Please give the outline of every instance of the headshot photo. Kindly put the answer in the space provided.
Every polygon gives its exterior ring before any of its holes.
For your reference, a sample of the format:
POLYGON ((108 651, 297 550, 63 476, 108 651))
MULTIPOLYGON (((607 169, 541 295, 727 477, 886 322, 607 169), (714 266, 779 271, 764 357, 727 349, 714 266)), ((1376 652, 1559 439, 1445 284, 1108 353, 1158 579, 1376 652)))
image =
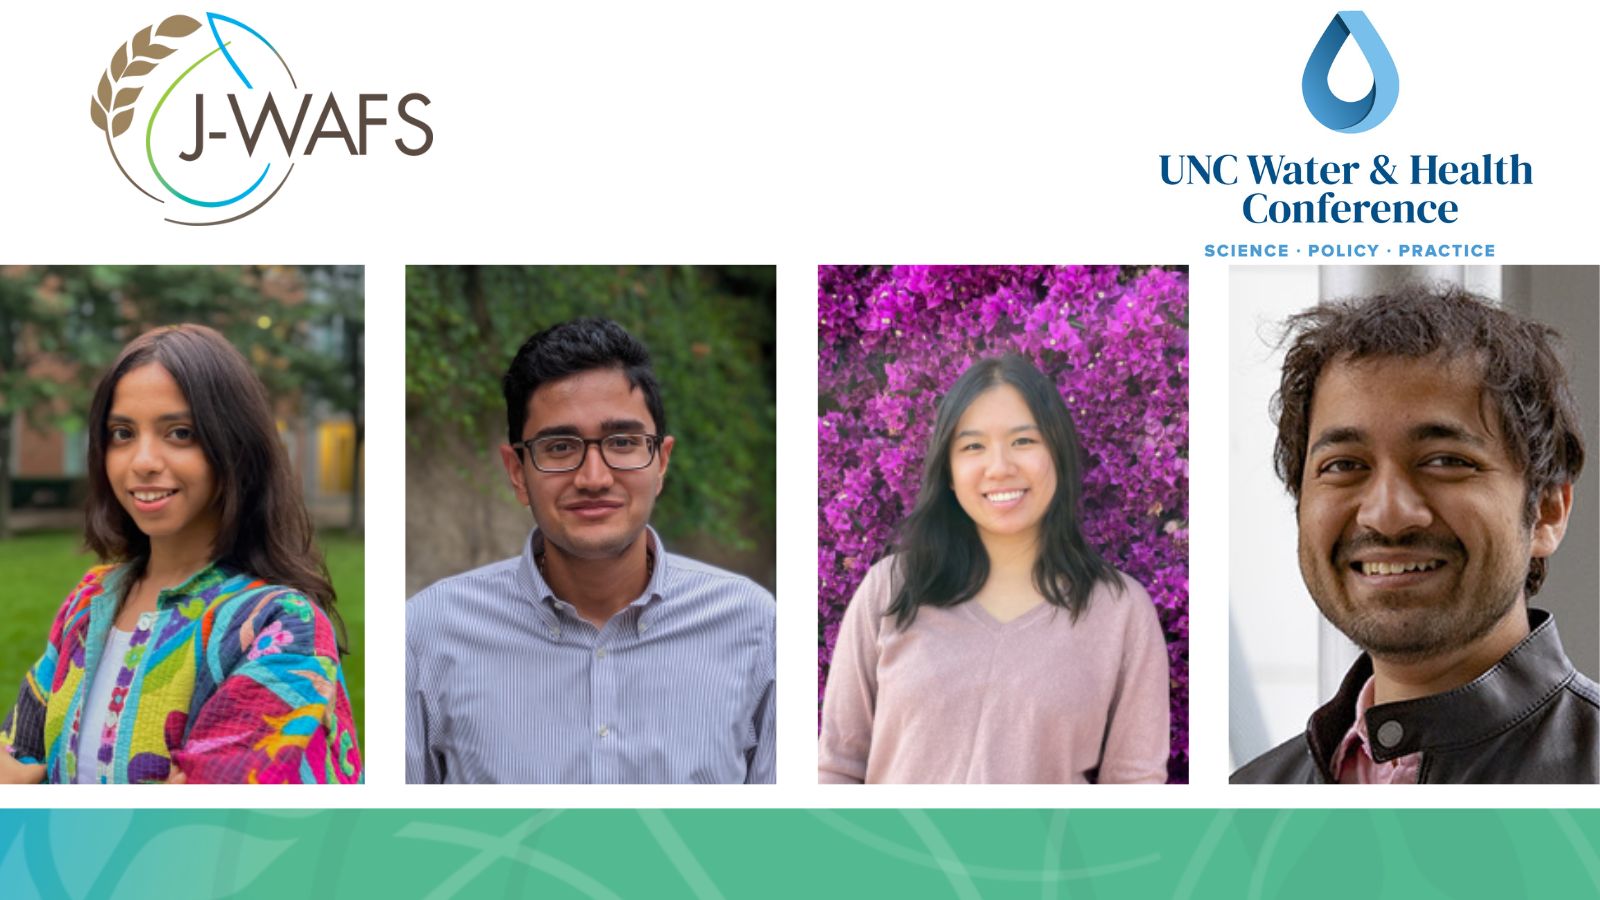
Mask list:
POLYGON ((775 430, 775 267, 410 267, 407 272, 407 428, 406 778, 409 783, 656 784, 776 783, 775 430))
POLYGON ((1188 773, 1188 277, 1180 266, 824 266, 818 272, 819 346, 818 397, 819 700, 818 781, 822 783, 1182 783, 1188 773))
POLYGON ((0 272, 0 520, 0 577, 7 599, 0 660, 12 703, 0 724, 0 783, 159 784, 357 783, 363 781, 361 646, 364 572, 361 507, 364 277, 360 267, 11 266, 0 272))
POLYGON ((1600 411, 1600 271, 1593 267, 1531 266, 1441 267, 1234 267, 1230 276, 1230 747, 1236 784, 1593 783, 1600 779, 1600 623, 1597 503, 1585 463, 1600 411))

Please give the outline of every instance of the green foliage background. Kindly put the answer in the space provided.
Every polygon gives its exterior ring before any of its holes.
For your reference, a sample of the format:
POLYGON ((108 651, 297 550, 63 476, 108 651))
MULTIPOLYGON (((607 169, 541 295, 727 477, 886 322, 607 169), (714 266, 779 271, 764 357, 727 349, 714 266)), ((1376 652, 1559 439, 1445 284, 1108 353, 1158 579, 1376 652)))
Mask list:
MULTIPOLYGON (((95 382, 125 343, 152 326, 188 322, 204 323, 220 331, 248 359, 274 399, 289 396, 324 402, 354 421, 358 450, 364 428, 364 270, 353 266, 270 266, 98 265, 94 266, 0 266, 0 540, 10 536, 8 442, 14 418, 23 417, 36 428, 81 428, 95 382), (60 360, 74 364, 66 379, 56 365, 40 369, 37 363, 60 360)), ((352 497, 351 526, 360 529, 360 494, 352 497)))
POLYGON ((668 479, 651 523, 668 539, 698 534, 739 550, 757 546, 751 536, 772 533, 775 520, 775 267, 496 267, 460 266, 407 268, 407 430, 414 448, 436 447, 442 436, 456 434, 479 444, 504 443, 506 418, 499 381, 520 345, 534 332, 577 316, 598 315, 615 320, 648 345, 662 390, 669 431, 678 438, 668 479))

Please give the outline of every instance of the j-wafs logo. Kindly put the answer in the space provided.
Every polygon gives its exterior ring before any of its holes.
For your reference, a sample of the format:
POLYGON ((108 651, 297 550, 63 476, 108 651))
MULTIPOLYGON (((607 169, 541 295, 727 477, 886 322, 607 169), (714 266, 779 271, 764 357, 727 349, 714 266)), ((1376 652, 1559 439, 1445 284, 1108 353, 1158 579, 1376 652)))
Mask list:
POLYGON ((179 14, 144 28, 116 49, 91 98, 90 119, 102 134, 116 168, 135 189, 161 205, 165 221, 185 225, 216 225, 237 221, 258 211, 283 190, 299 161, 319 151, 363 157, 385 151, 418 157, 432 147, 433 130, 418 114, 431 101, 415 91, 391 101, 388 93, 362 93, 352 96, 303 90, 283 53, 263 33, 236 19, 211 11, 202 20, 179 14))

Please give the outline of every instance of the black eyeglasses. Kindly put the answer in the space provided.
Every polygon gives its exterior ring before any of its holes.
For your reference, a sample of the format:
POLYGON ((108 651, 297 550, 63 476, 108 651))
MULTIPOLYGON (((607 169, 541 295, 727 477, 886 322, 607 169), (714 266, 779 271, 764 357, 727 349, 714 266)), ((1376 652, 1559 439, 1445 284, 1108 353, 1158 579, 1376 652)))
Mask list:
POLYGON ((662 437, 656 434, 620 433, 592 439, 563 435, 529 439, 513 445, 520 452, 525 448, 534 467, 539 471, 547 473, 559 473, 577 470, 583 465, 590 445, 598 446, 603 460, 610 469, 622 471, 637 470, 649 466, 653 461, 662 437))

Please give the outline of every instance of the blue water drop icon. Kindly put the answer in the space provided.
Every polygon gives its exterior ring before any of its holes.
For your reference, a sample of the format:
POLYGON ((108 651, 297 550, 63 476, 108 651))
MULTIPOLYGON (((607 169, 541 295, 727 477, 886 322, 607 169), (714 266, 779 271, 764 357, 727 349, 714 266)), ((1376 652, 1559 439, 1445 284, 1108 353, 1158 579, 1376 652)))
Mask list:
POLYGON ((1347 133, 1363 132, 1379 125, 1392 111, 1398 96, 1398 74, 1388 49, 1364 13, 1359 11, 1342 11, 1335 14, 1310 55, 1302 79, 1303 95, 1308 109, 1319 122, 1330 129, 1347 133), (1329 76, 1336 57, 1347 39, 1353 39, 1366 60, 1372 73, 1373 85, 1361 100, 1346 101, 1335 96, 1329 86, 1329 76))

